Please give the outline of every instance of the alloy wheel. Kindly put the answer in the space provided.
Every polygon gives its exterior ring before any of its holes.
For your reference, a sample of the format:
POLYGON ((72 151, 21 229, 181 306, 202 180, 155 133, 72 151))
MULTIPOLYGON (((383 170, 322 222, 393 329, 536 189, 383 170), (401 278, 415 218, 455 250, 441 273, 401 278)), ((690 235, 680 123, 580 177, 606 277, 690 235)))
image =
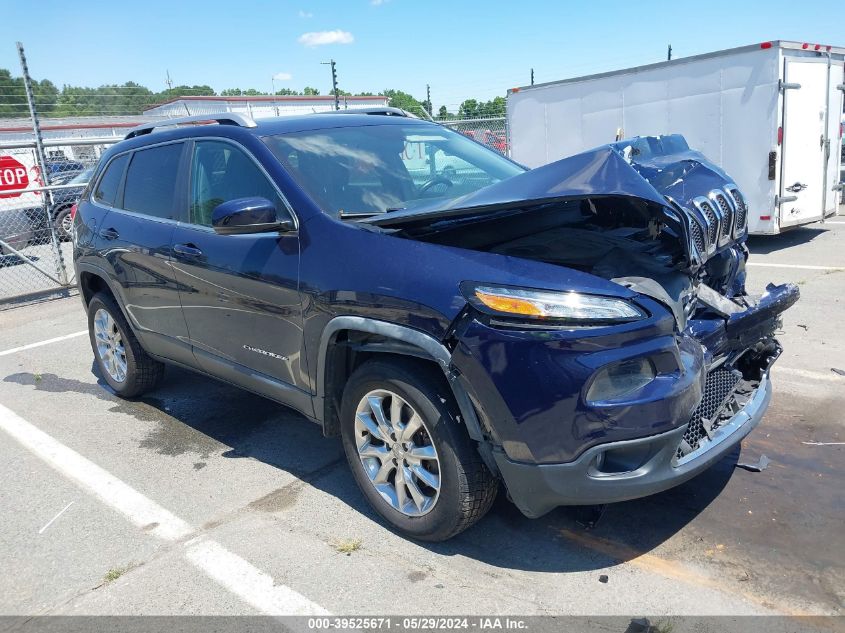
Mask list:
POLYGON ((366 394, 358 404, 355 422, 355 437, 359 458, 371 483, 382 498, 398 511, 408 516, 421 516, 431 511, 438 500, 441 482, 439 458, 423 419, 408 402, 394 392, 380 389, 366 394))
POLYGON ((127 363, 124 342, 116 322, 110 313, 106 310, 101 308, 96 311, 94 318, 94 332, 97 351, 102 366, 111 378, 118 383, 122 383, 126 380, 127 372, 127 363))

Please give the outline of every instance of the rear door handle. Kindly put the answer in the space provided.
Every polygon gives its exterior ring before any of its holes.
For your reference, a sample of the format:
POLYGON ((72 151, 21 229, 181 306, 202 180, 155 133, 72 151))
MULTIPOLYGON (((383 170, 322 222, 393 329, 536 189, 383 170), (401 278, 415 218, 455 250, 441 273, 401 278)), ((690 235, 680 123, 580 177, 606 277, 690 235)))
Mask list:
POLYGON ((203 254, 201 250, 192 244, 177 244, 173 246, 173 252, 184 257, 198 258, 202 256, 203 254))
POLYGON ((116 229, 112 228, 108 228, 106 229, 102 229, 99 233, 100 237, 106 240, 115 240, 119 238, 119 233, 116 229))

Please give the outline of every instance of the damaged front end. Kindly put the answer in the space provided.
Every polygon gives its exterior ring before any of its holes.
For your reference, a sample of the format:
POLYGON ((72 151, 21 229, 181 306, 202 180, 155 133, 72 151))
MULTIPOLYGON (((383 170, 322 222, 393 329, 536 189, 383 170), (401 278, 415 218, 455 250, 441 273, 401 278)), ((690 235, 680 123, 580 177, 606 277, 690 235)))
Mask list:
POLYGON ((768 370, 782 350, 775 337, 781 313, 799 299, 796 285, 769 285, 762 296, 750 296, 745 289, 747 210, 743 196, 728 176, 703 156, 690 150, 681 136, 639 138, 610 145, 541 167, 445 203, 394 212, 365 221, 398 237, 547 263, 590 273, 628 288, 654 320, 660 305, 673 316, 673 328, 656 324, 635 334, 634 324, 607 328, 552 321, 530 324, 507 318, 491 319, 471 310, 457 330, 462 343, 455 352, 455 367, 477 385, 493 383, 479 402, 498 397, 523 377, 508 374, 511 360, 524 365, 518 370, 540 380, 581 382, 577 396, 552 384, 542 398, 558 402, 521 403, 522 393, 503 398, 514 424, 488 422, 492 444, 503 449, 495 458, 512 494, 527 484, 535 501, 516 501, 525 514, 536 516, 556 505, 617 501, 657 492, 690 477, 723 453, 713 448, 732 446, 757 423, 769 400, 768 370), (586 389, 604 369, 593 362, 631 363, 619 354, 635 354, 651 345, 653 381, 626 401, 590 403, 586 389), (533 473, 526 481, 521 468, 538 465, 577 474, 577 481, 565 476, 568 488, 533 473), (572 418, 571 447, 565 450, 552 447, 561 415, 572 418), (504 359, 490 377, 474 374, 469 357, 491 366, 491 350, 504 359), (537 348, 530 348, 538 330, 545 331, 537 348), (499 340, 493 332, 497 329, 509 332, 499 340), (540 439, 525 439, 530 430, 540 439), (673 354, 677 360, 659 364, 673 354))

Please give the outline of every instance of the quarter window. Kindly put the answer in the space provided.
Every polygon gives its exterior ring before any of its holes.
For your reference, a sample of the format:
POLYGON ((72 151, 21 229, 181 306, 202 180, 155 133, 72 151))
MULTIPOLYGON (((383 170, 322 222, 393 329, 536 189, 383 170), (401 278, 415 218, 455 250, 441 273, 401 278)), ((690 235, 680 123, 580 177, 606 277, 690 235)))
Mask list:
POLYGON ((278 213, 283 214, 284 204, 273 186, 261 170, 249 156, 230 143, 215 141, 197 141, 194 146, 192 165, 190 218, 192 223, 205 226, 211 226, 213 209, 224 202, 236 199, 250 197, 263 197, 274 203, 278 213))
POLYGON ((166 219, 176 219, 176 206, 175 202, 179 165, 184 143, 175 143, 137 151, 133 155, 128 170, 124 187, 123 206, 126 210, 166 219))
POLYGON ((129 154, 124 154, 112 160, 106 168, 104 173, 97 185, 94 195, 95 200, 108 206, 114 206, 115 201, 120 183, 124 173, 129 156, 129 154))

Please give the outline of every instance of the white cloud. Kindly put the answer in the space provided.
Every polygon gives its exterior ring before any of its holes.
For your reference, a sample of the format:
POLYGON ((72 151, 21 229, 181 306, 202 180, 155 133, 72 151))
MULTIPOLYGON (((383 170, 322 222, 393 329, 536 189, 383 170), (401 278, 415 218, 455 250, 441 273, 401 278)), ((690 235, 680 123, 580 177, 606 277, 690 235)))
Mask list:
POLYGON ((370 0, 370 4, 374 6, 380 6, 384 4, 386 4, 391 0, 370 0))
POLYGON ((303 10, 299 10, 298 13, 298 17, 306 19, 314 17, 312 12, 307 12, 303 10))
POLYGON ((354 36, 349 32, 337 29, 329 31, 309 32, 305 33, 298 38, 298 43, 311 47, 333 44, 350 44, 354 42, 354 36))
POLYGON ((292 79, 293 78, 292 74, 285 72, 280 72, 273 75, 273 79, 277 81, 287 81, 292 79))

